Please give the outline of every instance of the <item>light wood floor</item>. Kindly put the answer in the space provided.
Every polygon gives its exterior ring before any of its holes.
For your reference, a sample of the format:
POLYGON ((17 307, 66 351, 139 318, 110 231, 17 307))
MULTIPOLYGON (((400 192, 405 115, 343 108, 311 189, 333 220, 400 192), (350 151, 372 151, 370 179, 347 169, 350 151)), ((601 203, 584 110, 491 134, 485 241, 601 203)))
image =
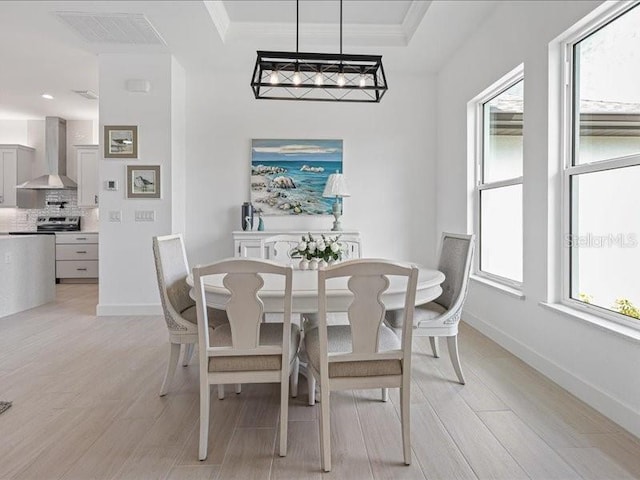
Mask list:
POLYGON ((0 320, 0 400, 13 400, 14 406, 0 416, 0 479, 284 479, 521 479, 619 479, 640 478, 640 444, 638 440, 468 326, 463 326, 460 338, 463 365, 468 381, 466 387, 456 383, 443 341, 441 359, 430 356, 427 339, 415 339, 412 421, 413 465, 403 466, 397 392, 387 404, 378 400, 379 391, 332 394, 332 431, 333 471, 327 475, 320 472, 317 408, 306 406, 306 387, 290 402, 289 449, 285 459, 275 453, 279 394, 276 385, 245 386, 241 396, 228 392, 225 401, 212 400, 209 459, 203 463, 197 460, 198 421, 197 364, 178 370, 170 393, 164 398, 157 397, 168 356, 167 335, 162 317, 94 317, 97 285, 59 285, 57 302, 0 320))

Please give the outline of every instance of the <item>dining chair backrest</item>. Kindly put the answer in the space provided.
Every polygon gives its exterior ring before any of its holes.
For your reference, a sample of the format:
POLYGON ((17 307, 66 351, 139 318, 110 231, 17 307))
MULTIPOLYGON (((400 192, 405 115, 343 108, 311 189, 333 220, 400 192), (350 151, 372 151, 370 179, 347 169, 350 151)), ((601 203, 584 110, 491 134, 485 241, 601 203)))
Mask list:
POLYGON ((181 329, 183 321, 180 317, 180 313, 195 304, 189 295, 189 287, 186 281, 189 270, 182 234, 173 234, 164 236, 153 237, 153 250, 160 296, 166 322, 169 329, 181 329))
POLYGON ((382 300, 382 295, 390 286, 390 276, 404 278, 405 291, 404 316, 404 325, 412 326, 418 274, 418 267, 377 259, 356 259, 337 264, 318 271, 319 326, 320 362, 321 368, 326 368, 328 362, 340 362, 397 359, 409 361, 411 349, 411 328, 404 328, 401 340, 401 350, 379 352, 379 331, 386 314, 386 308, 382 300), (340 277, 348 277, 347 285, 354 297, 348 309, 347 315, 351 331, 351 352, 328 355, 327 348, 327 289, 326 284, 328 280, 340 277))
POLYGON ((474 248, 474 235, 454 234, 445 232, 442 236, 441 248, 438 265, 438 270, 445 274, 445 280, 441 285, 442 293, 434 302, 448 310, 452 310, 460 304, 464 302, 468 288, 468 283, 474 248))
POLYGON ((262 258, 272 260, 281 263, 288 264, 292 262, 291 254, 293 249, 297 247, 301 240, 301 236, 297 235, 290 235, 282 234, 280 235, 275 235, 261 239, 261 246, 260 250, 262 258))
POLYGON ((199 340, 201 351, 212 357, 246 355, 283 355, 283 358, 289 358, 289 349, 290 323, 292 304, 292 268, 270 261, 251 259, 236 258, 225 260, 208 265, 195 267, 193 271, 197 310, 199 340), (261 274, 280 275, 284 282, 283 310, 284 315, 283 345, 260 345, 260 329, 263 322, 264 305, 258 294, 265 283, 261 274), (210 347, 209 327, 203 278, 209 275, 223 275, 223 285, 231 294, 225 308, 231 328, 231 346, 219 347, 210 347))

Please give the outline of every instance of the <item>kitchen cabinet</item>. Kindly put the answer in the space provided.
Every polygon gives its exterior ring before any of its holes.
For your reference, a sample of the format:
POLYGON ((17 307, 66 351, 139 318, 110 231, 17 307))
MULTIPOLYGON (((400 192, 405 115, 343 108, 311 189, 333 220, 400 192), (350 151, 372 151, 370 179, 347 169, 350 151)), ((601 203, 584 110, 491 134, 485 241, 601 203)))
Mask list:
MULTIPOLYGON (((309 231, 299 231, 272 230, 268 231, 236 231, 232 232, 234 244, 234 257, 257 258, 262 258, 261 245, 261 239, 277 235, 292 235, 301 239, 302 235, 307 235, 309 231)), ((362 255, 360 233, 356 231, 313 231, 309 232, 315 237, 319 237, 323 234, 333 238, 340 235, 340 241, 346 244, 347 248, 345 259, 360 258, 362 255)))
POLYGON ((62 281, 67 279, 77 283, 85 281, 92 282, 98 279, 99 266, 98 251, 99 237, 97 233, 68 232, 57 232, 55 236, 56 238, 56 279, 62 281))
POLYGON ((0 207, 16 207, 18 204, 18 196, 24 194, 28 195, 32 192, 23 192, 16 189, 16 185, 31 179, 32 175, 32 167, 34 159, 35 149, 26 146, 18 145, 0 145, 0 207))
POLYGON ((99 164, 98 145, 76 145, 77 153, 77 177, 78 181, 77 202, 79 207, 98 207, 99 181, 99 164))

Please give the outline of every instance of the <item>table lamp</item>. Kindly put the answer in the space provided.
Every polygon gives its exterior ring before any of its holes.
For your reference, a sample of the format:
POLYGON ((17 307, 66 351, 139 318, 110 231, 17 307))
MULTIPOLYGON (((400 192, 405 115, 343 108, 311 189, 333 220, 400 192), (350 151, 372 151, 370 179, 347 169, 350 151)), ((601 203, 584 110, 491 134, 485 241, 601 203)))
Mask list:
POLYGON ((333 215, 335 219, 333 226, 332 231, 338 231, 342 230, 340 222, 340 217, 342 214, 342 209, 341 198, 350 196, 344 175, 337 172, 329 175, 323 194, 323 197, 335 197, 335 202, 332 209, 333 215))

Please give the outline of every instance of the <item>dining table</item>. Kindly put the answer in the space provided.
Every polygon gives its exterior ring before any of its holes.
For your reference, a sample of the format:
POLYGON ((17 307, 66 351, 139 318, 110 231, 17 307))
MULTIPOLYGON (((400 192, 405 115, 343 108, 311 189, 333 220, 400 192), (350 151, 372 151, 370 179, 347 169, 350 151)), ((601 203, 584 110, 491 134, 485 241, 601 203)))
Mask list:
MULTIPOLYGON (((318 271, 294 269, 292 284, 292 313, 298 313, 310 318, 318 312, 318 271)), ((419 270, 415 304, 419 305, 427 303, 439 297, 442 292, 441 285, 445 278, 444 274, 437 270, 418 266, 419 270)), ((264 313, 283 313, 284 279, 280 276, 265 274, 261 274, 264 284, 258 294, 264 305, 264 313)), ((348 277, 328 279, 326 284, 327 312, 346 312, 354 297, 347 285, 348 277)), ((211 307, 224 310, 230 297, 230 292, 223 284, 224 274, 207 276, 203 278, 206 304, 211 307)), ((382 294, 381 298, 387 310, 400 309, 404 308, 406 288, 406 278, 390 276, 388 289, 382 294)), ((195 299, 193 288, 193 278, 191 274, 186 279, 191 289, 190 296, 195 299)))
MULTIPOLYGON (((318 271, 294 269, 292 280, 292 313, 301 315, 301 328, 303 332, 317 326, 318 298, 318 271)), ((283 313, 284 281, 282 275, 260 274, 264 283, 258 294, 264 306, 264 314, 283 313)), ((419 270, 415 301, 415 305, 425 304, 438 298, 442 292, 441 285, 445 278, 443 273, 434 269, 418 266, 419 270)), ((326 279, 327 312, 336 313, 347 312, 354 296, 348 287, 348 277, 326 279)), ((224 310, 231 295, 230 291, 223 285, 224 273, 202 277, 207 306, 224 310)), ((388 276, 389 286, 380 297, 387 310, 404 309, 407 283, 406 277, 388 276)), ((308 378, 310 374, 306 367, 306 354, 302 348, 301 353, 300 374, 308 378)), ((193 288, 193 277, 191 273, 187 278, 187 283, 191 287, 190 296, 196 298, 193 288)), ((316 395, 309 395, 309 404, 314 405, 316 395)))

